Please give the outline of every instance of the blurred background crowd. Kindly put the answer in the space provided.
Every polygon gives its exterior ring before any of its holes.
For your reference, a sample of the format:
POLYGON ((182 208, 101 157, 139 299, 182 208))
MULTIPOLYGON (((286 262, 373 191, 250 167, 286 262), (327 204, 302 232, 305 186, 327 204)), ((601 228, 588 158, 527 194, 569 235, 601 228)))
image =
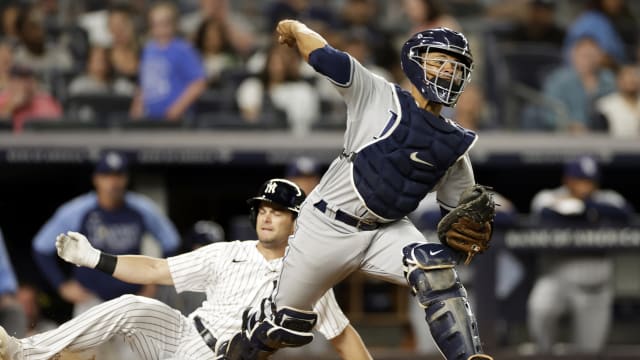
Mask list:
POLYGON ((341 128, 344 122, 344 107, 333 89, 291 50, 274 44, 274 27, 281 18, 301 19, 328 39, 333 46, 346 51, 379 75, 402 84, 403 78, 398 59, 401 44, 412 32, 431 27, 443 26, 465 31, 470 38, 476 62, 472 86, 449 113, 469 128, 488 130, 571 132, 607 132, 614 136, 634 136, 639 133, 638 80, 638 5, 635 1, 613 0, 450 0, 406 0, 398 1, 358 0, 275 0, 269 1, 187 0, 175 2, 35 0, 2 2, 0 57, 0 124, 18 133, 25 129, 61 126, 87 128, 163 126, 199 129, 288 129, 301 136, 317 129, 341 128))
MULTIPOLYGON (((595 135, 628 141, 640 137, 640 2, 628 0, 195 0, 166 1, 136 0, 0 0, 0 134, 20 145, 21 134, 54 132, 74 136, 78 130, 102 134, 155 129, 169 133, 213 133, 231 130, 250 134, 270 130, 306 140, 332 131, 338 135, 345 127, 346 107, 331 83, 314 72, 293 49, 278 45, 273 32, 279 19, 299 19, 377 74, 402 86, 405 80, 399 61, 399 48, 412 33, 439 25, 463 31, 471 42, 475 63, 472 81, 454 108, 443 111, 463 126, 487 134, 540 134, 570 138, 595 135)), ((0 145, 0 201, 0 226, 5 232, 6 250, 0 233, 0 324, 19 336, 42 332, 97 303, 129 292, 156 297, 188 314, 202 301, 202 294, 177 295, 172 289, 157 287, 126 287, 59 263, 53 245, 55 234, 68 230, 91 232, 105 251, 167 256, 215 242, 255 237, 244 202, 268 177, 287 177, 311 192, 327 164, 309 157, 281 160, 258 157, 204 167, 199 163, 162 168, 152 163, 137 169, 131 185, 129 161, 138 155, 107 151, 87 156, 98 163, 67 162, 50 157, 50 163, 13 165, 0 145)), ((592 248, 531 254, 532 248, 508 249, 515 236, 537 246, 552 238, 559 243, 571 237, 598 237, 599 231, 622 230, 622 243, 640 247, 637 186, 637 153, 617 158, 595 147, 588 154, 564 153, 549 164, 518 164, 506 159, 473 161, 479 182, 495 185, 499 206, 495 226, 495 248, 476 265, 460 271, 479 311, 479 322, 492 328, 485 339, 490 349, 507 348, 518 354, 550 358, 552 354, 607 354, 615 344, 640 345, 634 335, 640 315, 640 264, 636 253, 619 254, 592 248)), ((354 275, 335 289, 340 303, 373 350, 429 354, 437 352, 424 327, 423 316, 405 290, 354 275)), ((433 197, 428 196, 411 218, 430 239, 441 214, 433 197)), ((314 342, 313 355, 328 349, 314 342)))

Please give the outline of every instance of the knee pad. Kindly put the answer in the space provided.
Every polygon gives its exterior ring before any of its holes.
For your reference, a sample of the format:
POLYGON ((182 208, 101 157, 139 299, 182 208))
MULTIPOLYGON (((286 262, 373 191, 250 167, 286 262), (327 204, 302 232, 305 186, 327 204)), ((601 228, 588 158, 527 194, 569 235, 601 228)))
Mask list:
POLYGON ((457 255, 450 249, 440 244, 434 243, 415 243, 404 247, 403 252, 404 256, 403 261, 405 276, 413 292, 417 297, 419 302, 422 307, 427 308, 430 304, 453 297, 466 297, 466 292, 460 281, 454 268, 457 263, 456 258, 457 255))
POLYGON ((473 359, 472 355, 481 353, 482 349, 476 322, 468 302, 466 291, 460 281, 454 268, 457 263, 457 254, 442 244, 432 243, 415 243, 404 247, 403 252, 404 256, 403 261, 406 278, 420 304, 425 310, 426 320, 436 343, 447 359, 473 359))

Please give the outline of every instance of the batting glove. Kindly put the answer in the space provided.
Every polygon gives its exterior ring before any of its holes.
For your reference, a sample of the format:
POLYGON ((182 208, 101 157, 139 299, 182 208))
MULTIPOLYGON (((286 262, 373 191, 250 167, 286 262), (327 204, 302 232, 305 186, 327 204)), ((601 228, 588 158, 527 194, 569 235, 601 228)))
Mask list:
POLYGON ((67 234, 61 234, 56 237, 56 246, 59 257, 73 264, 90 268, 95 268, 100 260, 101 252, 93 247, 88 240, 83 234, 69 231, 67 234))

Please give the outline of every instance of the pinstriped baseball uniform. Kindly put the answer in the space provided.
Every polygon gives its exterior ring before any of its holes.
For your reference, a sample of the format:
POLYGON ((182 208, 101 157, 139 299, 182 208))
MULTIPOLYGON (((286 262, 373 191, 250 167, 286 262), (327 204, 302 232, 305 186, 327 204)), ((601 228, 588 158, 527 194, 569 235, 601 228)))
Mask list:
MULTIPOLYGON (((282 269, 282 257, 268 262, 256 248, 257 241, 236 242, 211 244, 190 253, 169 258, 169 266, 177 291, 203 291, 207 293, 207 299, 201 308, 197 309, 190 317, 200 316, 216 338, 225 340, 231 337, 242 328, 242 312, 250 305, 259 305, 262 300, 271 294, 282 269)), ((340 334, 349 323, 337 304, 332 290, 328 290, 326 294, 316 303, 315 310, 320 314, 317 329, 329 340, 340 334)))
MULTIPOLYGON (((193 317, 199 316, 207 328, 221 343, 240 330, 242 313, 247 306, 255 307, 260 305, 261 300, 271 294, 282 267, 282 257, 268 262, 257 249, 257 241, 237 241, 208 245, 192 252, 168 258, 170 272, 178 292, 187 291, 206 291, 207 299, 202 306, 188 317, 182 316, 179 312, 156 300, 130 295, 125 295, 97 306, 53 330, 21 340, 24 358, 36 360, 47 359, 66 348, 72 351, 82 351, 100 344, 115 336, 122 336, 143 359, 205 360, 214 358, 214 354, 206 345, 194 326, 193 317)), ((347 327, 348 321, 338 306, 331 289, 317 303, 314 309, 319 313, 318 330, 329 339, 336 337, 347 327)))
MULTIPOLYGON (((353 182, 353 163, 348 155, 390 135, 398 125, 403 115, 397 92, 393 84, 367 70, 348 54, 336 51, 316 50, 324 56, 314 64, 313 52, 310 57, 310 64, 334 83, 342 95, 347 105, 347 126, 344 138, 344 155, 334 160, 318 185, 303 204, 298 220, 298 229, 289 242, 289 249, 275 296, 275 302, 278 307, 287 306, 307 310, 326 291, 354 271, 362 270, 373 276, 402 285, 406 285, 402 267, 402 248, 408 244, 427 241, 409 220, 405 218, 395 221, 378 216, 366 207, 353 182), (372 231, 361 231, 334 218, 337 209, 362 219, 389 224, 372 231), (322 200, 326 203, 327 211, 323 212, 313 205, 322 200)), ((469 158, 465 152, 445 173, 434 188, 440 205, 448 211, 457 206, 461 192, 475 183, 473 172, 469 158)), ((412 160, 421 161, 418 157, 412 160)))

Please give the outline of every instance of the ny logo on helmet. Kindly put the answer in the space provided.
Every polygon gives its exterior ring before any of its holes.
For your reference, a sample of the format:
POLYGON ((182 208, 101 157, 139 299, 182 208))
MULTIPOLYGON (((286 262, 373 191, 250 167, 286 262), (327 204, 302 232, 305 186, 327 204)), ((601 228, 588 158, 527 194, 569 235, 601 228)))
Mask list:
POLYGON ((271 194, 275 193, 276 189, 278 185, 277 182, 271 182, 265 187, 265 191, 263 192, 271 194))

